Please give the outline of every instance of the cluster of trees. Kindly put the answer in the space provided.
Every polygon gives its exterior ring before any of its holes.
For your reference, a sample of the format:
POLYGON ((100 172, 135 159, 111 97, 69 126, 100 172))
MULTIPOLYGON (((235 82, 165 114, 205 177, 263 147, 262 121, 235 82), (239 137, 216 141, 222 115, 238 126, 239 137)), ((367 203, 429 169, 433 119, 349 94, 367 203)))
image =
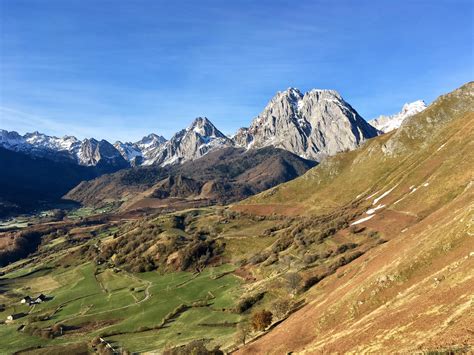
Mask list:
POLYGON ((49 328, 44 328, 42 329, 37 327, 33 325, 28 325, 24 328, 24 332, 30 335, 38 336, 45 339, 52 339, 59 336, 63 335, 66 329, 65 325, 60 324, 56 324, 49 328))
POLYGON ((171 216, 166 219, 158 221, 154 220, 144 220, 134 223, 127 228, 127 232, 118 235, 110 242, 85 245, 78 252, 89 259, 95 260, 97 264, 107 263, 122 267, 132 272, 142 272, 154 270, 160 268, 178 270, 200 270, 215 258, 222 253, 225 247, 225 243, 210 238, 202 231, 198 231, 189 236, 171 231, 175 229, 184 230, 191 219, 184 216, 171 216), (169 260, 170 254, 174 254, 173 259, 169 260))

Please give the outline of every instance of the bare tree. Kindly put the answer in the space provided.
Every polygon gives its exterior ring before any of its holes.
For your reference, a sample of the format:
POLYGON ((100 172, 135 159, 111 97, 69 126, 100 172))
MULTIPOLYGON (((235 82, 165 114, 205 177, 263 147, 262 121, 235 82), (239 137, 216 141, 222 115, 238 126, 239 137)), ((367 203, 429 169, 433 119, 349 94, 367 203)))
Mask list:
POLYGON ((288 273, 286 276, 286 281, 287 279, 288 286, 293 293, 296 293, 301 283, 302 279, 298 272, 291 272, 293 273, 288 273))
POLYGON ((246 340, 249 335, 251 332, 251 327, 248 322, 245 321, 240 323, 237 326, 237 330, 236 337, 237 343, 241 343, 244 345, 246 344, 246 340))

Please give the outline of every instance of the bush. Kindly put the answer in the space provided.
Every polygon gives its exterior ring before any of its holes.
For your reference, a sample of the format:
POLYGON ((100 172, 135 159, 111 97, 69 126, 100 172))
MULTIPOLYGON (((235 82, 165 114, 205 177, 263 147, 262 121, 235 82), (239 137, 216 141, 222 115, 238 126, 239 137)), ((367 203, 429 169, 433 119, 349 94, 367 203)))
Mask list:
POLYGON ((195 355, 221 355, 225 354, 218 347, 213 348, 215 349, 208 350, 203 340, 196 340, 186 345, 175 347, 168 349, 164 350, 163 355, 186 355, 190 354, 195 355))
POLYGON ((252 324, 253 329, 257 331, 262 331, 264 330, 271 324, 273 316, 272 312, 265 310, 260 310, 262 311, 255 312, 252 316, 251 322, 252 324))
POLYGON ((272 312, 276 317, 276 318, 280 319, 286 316, 290 310, 292 305, 290 300, 287 298, 281 298, 283 299, 279 299, 272 303, 271 310, 272 308, 272 312))
POLYGON ((251 308, 264 297, 265 293, 263 291, 262 293, 258 293, 247 297, 239 301, 237 305, 235 306, 234 311, 239 314, 243 313, 251 308))
POLYGON ((314 262, 318 259, 318 255, 316 254, 306 254, 305 256, 304 254, 303 260, 305 264, 310 264, 314 262))
POLYGON ((316 284, 321 281, 324 277, 323 275, 315 275, 310 277, 305 280, 303 286, 303 290, 306 291, 316 284))
POLYGON ((294 272, 286 275, 286 277, 287 283, 289 288, 294 292, 298 289, 302 280, 301 276, 298 273, 294 272))

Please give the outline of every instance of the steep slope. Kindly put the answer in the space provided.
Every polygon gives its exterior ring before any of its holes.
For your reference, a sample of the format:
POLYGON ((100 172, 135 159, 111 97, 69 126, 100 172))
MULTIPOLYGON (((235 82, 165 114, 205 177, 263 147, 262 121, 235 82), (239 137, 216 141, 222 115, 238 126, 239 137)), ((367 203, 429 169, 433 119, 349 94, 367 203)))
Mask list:
POLYGON ((244 149, 230 148, 224 148, 209 153, 199 159, 187 162, 181 165, 140 167, 118 172, 110 175, 106 175, 92 181, 81 183, 67 194, 66 198, 90 205, 98 205, 108 201, 115 200, 124 202, 123 209, 133 209, 147 207, 160 207, 184 200, 193 203, 197 201, 201 204, 220 203, 239 200, 299 176, 315 165, 314 162, 303 159, 283 150, 272 148, 248 151, 244 149))
POLYGON ((396 114, 389 116, 379 116, 378 118, 368 121, 370 124, 378 130, 384 133, 387 133, 395 129, 399 128, 405 119, 414 115, 422 111, 427 107, 424 101, 420 100, 411 103, 407 103, 403 106, 402 111, 396 114))
POLYGON ((315 218, 345 208, 352 208, 354 216, 350 225, 377 231, 387 242, 372 249, 314 286, 307 296, 308 304, 263 336, 240 350, 241 353, 282 353, 295 352, 318 353, 345 352, 396 352, 472 350, 474 343, 474 315, 472 311, 474 288, 474 248, 472 219, 474 204, 473 178, 474 164, 474 83, 471 82, 449 94, 440 97, 424 111, 407 119, 398 130, 370 141, 360 149, 330 158, 301 177, 255 196, 235 206, 235 210, 256 214, 306 215, 315 218))
POLYGON ((370 125, 334 90, 311 90, 303 95, 298 89, 290 88, 283 92, 279 92, 269 103, 261 114, 254 120, 249 128, 241 128, 234 137, 237 145, 249 148, 258 148, 266 146, 272 146, 287 150, 308 159, 320 160, 326 156, 333 155, 339 152, 356 148, 367 139, 377 136, 377 131, 370 125))

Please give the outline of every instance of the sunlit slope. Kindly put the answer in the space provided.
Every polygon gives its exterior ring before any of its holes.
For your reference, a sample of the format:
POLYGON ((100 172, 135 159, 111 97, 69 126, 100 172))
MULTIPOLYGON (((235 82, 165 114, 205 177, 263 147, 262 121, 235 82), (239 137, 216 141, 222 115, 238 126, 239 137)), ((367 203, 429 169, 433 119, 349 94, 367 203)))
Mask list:
POLYGON ((272 213, 317 215, 335 210, 343 206, 353 206, 360 213, 351 222, 379 231, 388 242, 372 249, 311 289, 307 299, 309 303, 261 338, 240 350, 244 353, 278 353, 296 352, 317 353, 340 352, 402 352, 460 350, 468 351, 474 349, 474 182, 474 84, 470 83, 438 99, 425 111, 413 117, 397 131, 369 141, 359 150, 339 155, 326 161, 300 178, 258 195, 235 206, 234 209, 260 213, 272 213))
POLYGON ((264 337, 242 349, 243 353, 273 353, 277 354, 291 352, 323 353, 336 352, 412 352, 416 351, 470 349, 474 348, 474 272, 474 230, 472 221, 474 193, 472 185, 457 197, 434 213, 388 242, 371 250, 313 288, 308 296, 309 304, 294 314, 264 337))

